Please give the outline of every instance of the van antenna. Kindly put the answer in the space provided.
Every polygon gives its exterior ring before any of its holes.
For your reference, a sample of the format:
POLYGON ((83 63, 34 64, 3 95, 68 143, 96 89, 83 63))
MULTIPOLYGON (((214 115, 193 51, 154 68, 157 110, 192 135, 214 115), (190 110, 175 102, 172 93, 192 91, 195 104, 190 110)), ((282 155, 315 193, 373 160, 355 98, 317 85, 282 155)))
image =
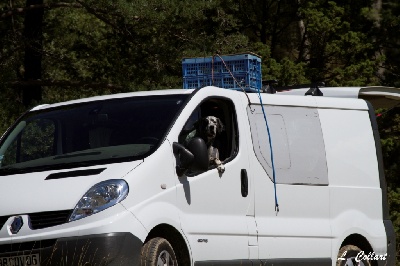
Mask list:
POLYGON ((399 103, 395 105, 394 106, 388 109, 383 112, 376 114, 376 117, 381 117, 385 114, 394 109, 398 107, 400 107, 400 103, 399 103))
MULTIPOLYGON (((274 160, 273 153, 271 136, 268 123, 263 105, 260 90, 260 88, 258 88, 258 95, 260 100, 261 106, 266 124, 268 135, 270 148, 271 160, 272 167, 273 173, 274 193, 275 195, 275 208, 276 216, 279 212, 279 207, 276 190, 276 173, 274 164, 274 160)), ((214 57, 219 57, 233 79, 245 94, 248 100, 249 106, 251 106, 251 103, 249 98, 248 95, 245 90, 236 79, 222 57, 217 53, 212 57, 212 83, 214 83, 214 73, 213 71, 214 57)), ((271 81, 271 84, 276 83, 271 81)))
POLYGON ((227 70, 233 79, 234 81, 240 88, 245 94, 248 100, 249 107, 250 105, 251 107, 251 102, 248 96, 248 95, 243 87, 237 80, 234 76, 230 69, 229 68, 226 64, 223 58, 217 53, 212 57, 212 65, 211 69, 212 79, 212 84, 214 84, 214 66, 214 59, 216 56, 220 58, 224 66, 227 70))
POLYGON ((268 122, 264 108, 261 94, 260 89, 258 89, 258 95, 265 122, 267 130, 269 142, 270 150, 271 163, 273 174, 274 193, 275 199, 275 208, 276 216, 279 212, 279 207, 277 195, 276 186, 276 174, 274 162, 273 152, 272 141, 269 127, 268 122))
POLYGON ((274 85, 278 83, 278 81, 276 80, 263 80, 262 83, 262 88, 264 93, 273 94, 274 94, 278 91, 276 90, 274 85))

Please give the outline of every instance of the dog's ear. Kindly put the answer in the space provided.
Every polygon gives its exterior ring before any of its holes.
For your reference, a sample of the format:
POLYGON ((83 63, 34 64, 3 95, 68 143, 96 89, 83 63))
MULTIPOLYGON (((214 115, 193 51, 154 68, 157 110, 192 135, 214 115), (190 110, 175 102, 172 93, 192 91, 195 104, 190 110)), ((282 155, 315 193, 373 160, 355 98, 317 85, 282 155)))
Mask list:
POLYGON ((220 134, 224 129, 225 131, 225 128, 222 122, 218 117, 217 119, 217 130, 220 134))
POLYGON ((202 121, 198 120, 197 121, 193 123, 193 127, 196 129, 198 129, 201 122, 202 121))
POLYGON ((194 125, 194 126, 198 133, 202 134, 204 130, 205 125, 208 123, 206 119, 205 118, 201 118, 195 122, 194 125))

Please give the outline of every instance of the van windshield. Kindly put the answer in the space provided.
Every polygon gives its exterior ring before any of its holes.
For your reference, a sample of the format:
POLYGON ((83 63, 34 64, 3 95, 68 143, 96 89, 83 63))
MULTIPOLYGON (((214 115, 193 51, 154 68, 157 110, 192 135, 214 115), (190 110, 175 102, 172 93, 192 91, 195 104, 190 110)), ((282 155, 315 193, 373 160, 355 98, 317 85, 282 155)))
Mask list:
POLYGON ((97 101, 64 106, 37 111, 29 112, 21 118, 17 122, 0 143, 0 175, 5 175, 25 172, 67 168, 143 159, 154 151, 159 145, 188 95, 163 95, 161 96, 145 96, 97 101))

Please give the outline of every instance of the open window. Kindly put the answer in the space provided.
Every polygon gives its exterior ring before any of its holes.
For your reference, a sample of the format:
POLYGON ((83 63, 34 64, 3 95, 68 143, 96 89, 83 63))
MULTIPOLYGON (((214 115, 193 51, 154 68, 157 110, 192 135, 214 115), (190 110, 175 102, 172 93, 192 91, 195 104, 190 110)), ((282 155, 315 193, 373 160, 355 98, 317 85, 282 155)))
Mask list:
MULTIPOLYGON (((201 136, 199 124, 202 119, 208 116, 214 116, 220 119, 224 127, 223 131, 217 134, 212 144, 219 152, 219 158, 224 164, 234 158, 238 151, 238 131, 235 108, 231 100, 223 98, 208 98, 199 105, 193 112, 180 133, 178 142, 183 145, 187 145, 189 139, 195 136, 201 136)), ((211 164, 210 168, 215 168, 211 164)), ((207 140, 205 140, 206 144, 207 140)))

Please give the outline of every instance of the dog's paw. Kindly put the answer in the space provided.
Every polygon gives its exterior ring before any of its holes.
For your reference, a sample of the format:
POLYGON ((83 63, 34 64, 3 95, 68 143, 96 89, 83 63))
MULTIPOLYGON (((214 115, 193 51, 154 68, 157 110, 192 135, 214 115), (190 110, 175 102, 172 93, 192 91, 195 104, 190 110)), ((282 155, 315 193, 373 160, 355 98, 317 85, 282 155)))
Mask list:
POLYGON ((220 164, 217 168, 219 173, 221 173, 221 174, 225 172, 225 168, 223 164, 220 164))

